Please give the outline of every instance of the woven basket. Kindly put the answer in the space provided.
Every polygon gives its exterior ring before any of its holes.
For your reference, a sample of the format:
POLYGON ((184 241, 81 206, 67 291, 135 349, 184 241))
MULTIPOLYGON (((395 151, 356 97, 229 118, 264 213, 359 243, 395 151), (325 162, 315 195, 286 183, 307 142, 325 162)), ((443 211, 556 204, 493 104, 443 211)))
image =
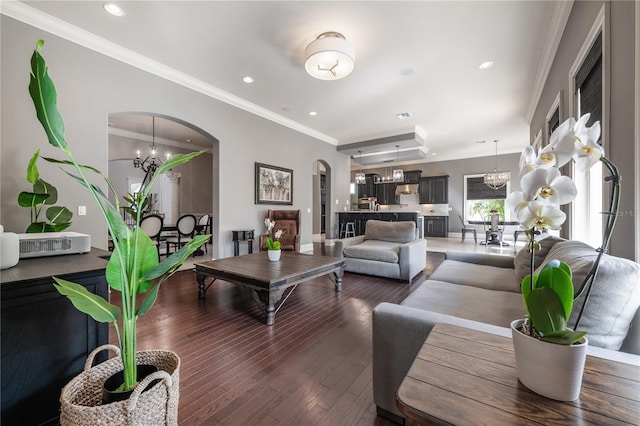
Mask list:
POLYGON ((177 418, 179 395, 179 375, 180 359, 175 352, 163 350, 139 351, 136 356, 138 364, 150 364, 156 366, 159 370, 140 381, 128 400, 120 401, 102 405, 102 385, 108 377, 123 369, 119 347, 112 345, 102 345, 90 353, 85 364, 84 371, 70 381, 62 390, 60 399, 61 405, 61 413, 60 422, 62 426, 105 425, 178 425, 177 418), (113 350, 118 356, 92 367, 93 360, 98 353, 108 349, 113 350), (151 382, 157 379, 162 380, 144 392, 151 382))

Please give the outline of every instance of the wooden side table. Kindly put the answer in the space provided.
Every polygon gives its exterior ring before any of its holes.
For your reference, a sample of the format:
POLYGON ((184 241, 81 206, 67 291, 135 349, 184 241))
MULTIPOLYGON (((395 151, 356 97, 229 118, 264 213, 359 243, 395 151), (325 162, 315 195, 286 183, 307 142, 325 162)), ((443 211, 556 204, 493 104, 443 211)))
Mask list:
POLYGON ((398 408, 406 417, 406 426, 427 424, 444 425, 467 425, 490 424, 494 425, 547 424, 640 424, 640 367, 588 356, 586 362, 580 398, 572 402, 561 402, 545 398, 529 390, 517 380, 512 342, 509 338, 446 324, 437 324, 425 342, 397 392, 396 401, 398 408))
POLYGON ((232 230, 232 238, 234 246, 234 256, 239 256, 239 241, 246 241, 248 244, 248 254, 252 254, 253 250, 254 230, 232 230))

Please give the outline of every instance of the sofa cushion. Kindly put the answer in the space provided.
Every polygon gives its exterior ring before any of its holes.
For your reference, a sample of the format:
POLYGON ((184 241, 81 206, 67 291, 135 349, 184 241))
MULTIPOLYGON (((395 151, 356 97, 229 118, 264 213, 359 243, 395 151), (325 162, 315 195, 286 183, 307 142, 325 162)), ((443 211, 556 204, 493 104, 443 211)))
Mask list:
MULTIPOLYGON (((514 259, 514 267, 517 281, 519 286, 525 276, 530 274, 531 255, 526 246, 523 249, 519 250, 514 259)), ((539 269, 543 265, 548 253, 555 244, 562 241, 568 241, 559 237, 549 236, 539 241, 540 246, 540 250, 536 250, 534 253, 534 265, 539 273, 539 269)))
POLYGON ((412 221, 407 221, 393 222, 374 220, 368 220, 366 223, 365 240, 377 240, 400 243, 406 243, 416 239, 416 224, 412 221))
POLYGON ((480 288, 435 280, 430 278, 424 282, 403 301, 401 305, 439 313, 503 327, 509 327, 511 322, 515 319, 524 317, 525 312, 521 295, 517 293, 480 288))
MULTIPOLYGON (((578 329, 588 331, 587 337, 592 345, 615 350, 620 349, 629 329, 630 324, 640 304, 640 265, 627 259, 607 255, 603 255, 600 262, 598 272, 580 323, 578 329)), ((578 292, 581 285, 596 259, 598 252, 593 248, 579 241, 564 241, 556 243, 549 252, 545 261, 557 259, 566 263, 571 267, 575 291, 578 292)), ((567 325, 573 328, 586 294, 584 294, 574 301, 574 309, 567 325)))
POLYGON ((515 273, 513 268, 502 268, 447 259, 441 263, 431 275, 429 279, 492 290, 507 291, 516 293, 520 293, 520 288, 516 283, 515 273))
POLYGON ((398 255, 399 249, 399 244, 395 242, 382 241, 376 240, 365 240, 364 242, 345 248, 342 255, 346 258, 351 258, 371 260, 392 263, 398 263, 399 259, 398 255))

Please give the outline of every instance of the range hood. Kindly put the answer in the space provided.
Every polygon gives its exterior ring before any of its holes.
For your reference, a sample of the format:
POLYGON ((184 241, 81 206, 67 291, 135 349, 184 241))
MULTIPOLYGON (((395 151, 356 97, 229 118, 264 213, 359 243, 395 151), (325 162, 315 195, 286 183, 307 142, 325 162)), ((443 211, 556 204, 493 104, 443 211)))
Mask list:
POLYGON ((398 184, 395 191, 395 195, 408 194, 418 194, 419 184, 398 184))

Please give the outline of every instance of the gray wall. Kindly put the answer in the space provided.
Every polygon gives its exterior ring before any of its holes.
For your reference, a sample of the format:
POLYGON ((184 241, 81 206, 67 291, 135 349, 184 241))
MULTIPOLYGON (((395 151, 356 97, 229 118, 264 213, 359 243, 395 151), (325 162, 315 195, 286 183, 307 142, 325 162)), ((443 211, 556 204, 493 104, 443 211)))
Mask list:
MULTIPOLYGON (((462 211, 464 192, 464 175, 477 174, 482 174, 491 171, 495 168, 495 156, 488 156, 476 158, 447 161, 422 163, 399 166, 405 171, 414 170, 422 170, 421 177, 449 175, 449 206, 453 209, 450 213, 449 226, 449 232, 461 232, 461 225, 457 217, 462 211)), ((502 170, 511 172, 511 179, 509 191, 520 191, 519 172, 519 162, 520 154, 506 154, 498 156, 498 167, 502 170)), ((383 175, 387 175, 384 168, 375 168, 373 169, 366 169, 365 173, 377 173, 383 175)), ((353 172, 351 178, 353 182, 354 177, 353 172)))
MULTIPOLYGON (((636 90, 634 78, 634 60, 637 47, 634 40, 636 3, 629 1, 605 2, 609 6, 605 20, 610 32, 610 45, 606 47, 611 61, 609 79, 610 86, 609 134, 605 154, 618 168, 623 181, 619 216, 612 236, 609 250, 611 254, 631 259, 635 257, 634 236, 638 236, 633 219, 639 212, 634 211, 634 201, 638 194, 638 182, 634 182, 634 98, 636 90)), ((575 1, 541 97, 536 109, 530 128, 532 141, 538 129, 544 128, 545 117, 559 91, 563 91, 561 116, 565 119, 575 114, 569 110, 569 71, 577 56, 603 4, 601 1, 575 1)))
MULTIPOLYGON (((337 152, 333 146, 150 74, 2 15, 0 23, 2 50, 1 76, 1 191, 0 221, 7 231, 22 232, 29 220, 28 211, 17 206, 17 193, 30 187, 25 178, 25 171, 29 158, 38 147, 45 156, 60 157, 62 152, 50 146, 38 121, 27 89, 30 70, 29 61, 37 40, 43 38, 46 43, 42 53, 47 61, 49 72, 57 87, 59 108, 65 120, 67 140, 77 160, 106 172, 108 167, 107 119, 110 112, 141 111, 178 118, 194 125, 219 140, 218 146, 214 146, 213 175, 219 178, 213 181, 214 257, 232 256, 231 230, 254 228, 259 235, 265 231, 263 221, 269 208, 290 208, 302 210, 301 244, 312 244, 312 216, 313 202, 312 178, 316 159, 322 159, 329 165, 332 173, 330 188, 332 202, 328 204, 331 219, 349 197, 349 157, 337 152), (254 161, 293 169, 294 179, 293 206, 254 205, 254 161), (344 200, 336 206, 335 199, 344 200)), ((107 229, 89 194, 56 168, 43 162, 41 172, 60 190, 60 203, 75 211, 78 205, 88 206, 88 216, 76 216, 71 230, 92 235, 92 245, 101 248, 107 247, 107 229)), ((336 225, 333 219, 332 232, 336 225)))

